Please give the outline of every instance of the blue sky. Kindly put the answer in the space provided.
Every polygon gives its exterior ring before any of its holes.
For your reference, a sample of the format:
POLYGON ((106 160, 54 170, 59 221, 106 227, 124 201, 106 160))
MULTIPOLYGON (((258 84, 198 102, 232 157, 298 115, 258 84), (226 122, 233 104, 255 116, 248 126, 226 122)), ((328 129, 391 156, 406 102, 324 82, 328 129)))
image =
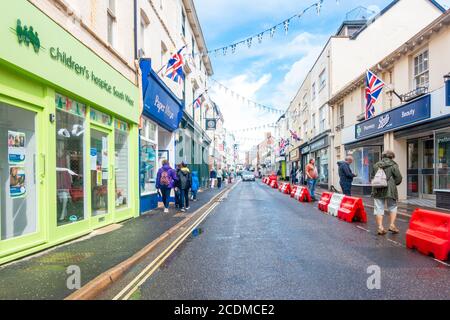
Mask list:
MULTIPOLYGON (((216 79, 243 95, 261 103, 281 109, 286 109, 321 50, 329 37, 336 32, 349 11, 359 6, 378 11, 391 2, 391 0, 363 0, 359 1, 343 0, 325 0, 319 16, 313 9, 300 19, 295 19, 291 22, 288 34, 285 35, 283 28, 279 27, 273 39, 266 35, 261 45, 255 39, 250 50, 245 45, 237 49, 235 54, 228 52, 226 56, 211 56, 216 79)), ((210 50, 239 41, 258 33, 292 16, 317 1, 309 0, 194 0, 207 44, 210 50)), ((213 91, 212 96, 216 101, 224 114, 226 127, 232 130, 258 126, 276 121, 278 117, 276 115, 255 110, 221 92, 213 91)), ((239 133, 238 136, 263 139, 263 131, 239 133)), ((449 5, 450 0, 441 0, 440 4, 449 5)), ((247 147, 255 143, 248 141, 242 141, 247 147)))

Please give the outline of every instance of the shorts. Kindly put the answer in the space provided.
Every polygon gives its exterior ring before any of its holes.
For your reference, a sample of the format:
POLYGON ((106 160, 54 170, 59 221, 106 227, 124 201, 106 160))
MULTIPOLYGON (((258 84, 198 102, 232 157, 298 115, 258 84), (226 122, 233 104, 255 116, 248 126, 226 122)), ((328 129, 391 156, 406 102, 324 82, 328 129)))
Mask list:
POLYGON ((384 214, 387 204, 387 212, 392 213, 396 214, 398 209, 397 202, 396 200, 388 198, 389 199, 379 199, 375 198, 374 201, 374 215, 377 216, 384 216, 384 214))

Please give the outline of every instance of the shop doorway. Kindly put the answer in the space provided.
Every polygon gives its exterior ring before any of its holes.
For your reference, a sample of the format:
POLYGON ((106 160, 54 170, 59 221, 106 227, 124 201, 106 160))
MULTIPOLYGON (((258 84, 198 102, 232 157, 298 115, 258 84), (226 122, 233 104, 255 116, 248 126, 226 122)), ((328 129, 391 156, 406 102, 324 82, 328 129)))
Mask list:
POLYGON ((435 172, 434 149, 434 138, 421 138, 421 139, 408 140, 408 175, 407 179, 408 197, 435 200, 434 189, 435 172))
POLYGON ((37 126, 41 113, 33 110, 33 108, 22 108, 0 102, 0 258, 7 255, 45 242, 43 227, 43 220, 40 215, 42 211, 42 204, 41 199, 45 176, 45 155, 39 151, 42 147, 38 138, 38 130, 37 126))
POLYGON ((114 207, 114 171, 113 164, 111 160, 111 131, 103 128, 92 126, 90 133, 90 161, 91 183, 91 215, 93 220, 92 225, 95 228, 101 227, 112 222, 112 211, 114 207))

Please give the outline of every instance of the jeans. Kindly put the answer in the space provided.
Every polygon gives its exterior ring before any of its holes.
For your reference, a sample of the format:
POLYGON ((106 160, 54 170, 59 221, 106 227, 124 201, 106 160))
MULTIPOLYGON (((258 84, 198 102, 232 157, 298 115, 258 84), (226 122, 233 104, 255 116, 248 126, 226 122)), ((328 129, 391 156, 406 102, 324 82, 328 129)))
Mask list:
POLYGON ((340 183, 343 194, 347 196, 351 196, 351 189, 352 185, 348 183, 340 183))
POLYGON ((385 207, 389 211, 387 212, 396 214, 398 209, 396 200, 388 198, 389 199, 379 199, 375 198, 374 201, 374 215, 377 216, 384 216, 385 207))
POLYGON ((222 185, 222 178, 217 178, 217 182, 218 180, 217 184, 217 188, 220 189, 222 185))
POLYGON ((308 191, 309 189, 310 194, 313 199, 315 198, 315 189, 317 181, 316 179, 307 179, 308 191))
POLYGON ((164 204, 164 206, 167 210, 169 207, 169 202, 171 190, 171 188, 165 187, 161 187, 160 189, 162 197, 162 200, 164 204))
POLYGON ((192 195, 192 199, 195 200, 197 200, 197 196, 198 190, 191 190, 192 195))
POLYGON ((180 197, 181 201, 180 204, 180 208, 188 208, 189 206, 189 189, 180 189, 180 197))

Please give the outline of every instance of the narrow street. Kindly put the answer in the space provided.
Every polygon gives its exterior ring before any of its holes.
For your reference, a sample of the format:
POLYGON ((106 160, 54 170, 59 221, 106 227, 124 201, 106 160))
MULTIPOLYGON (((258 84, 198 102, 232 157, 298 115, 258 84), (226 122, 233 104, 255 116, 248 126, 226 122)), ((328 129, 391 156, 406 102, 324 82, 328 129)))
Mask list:
MULTIPOLYGON (((373 228, 369 221, 368 225, 356 223, 350 224, 317 211, 316 204, 303 204, 258 182, 241 182, 200 226, 202 233, 196 237, 191 237, 176 250, 163 265, 134 292, 130 299, 193 299, 197 300, 210 299, 449 299, 450 267, 408 249, 401 245, 403 234, 396 236, 377 237, 373 231, 369 232, 362 229, 373 228), (367 285, 368 267, 373 265, 381 267, 381 290, 368 290, 367 285)), ((369 220, 374 219, 369 208, 369 220)))

